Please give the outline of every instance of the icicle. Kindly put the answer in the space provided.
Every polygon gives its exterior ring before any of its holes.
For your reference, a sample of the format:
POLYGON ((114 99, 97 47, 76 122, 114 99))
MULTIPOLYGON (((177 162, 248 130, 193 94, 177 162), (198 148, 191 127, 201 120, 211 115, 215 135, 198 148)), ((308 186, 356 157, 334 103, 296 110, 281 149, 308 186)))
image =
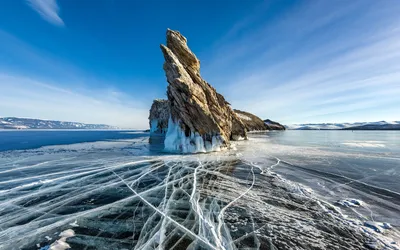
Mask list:
POLYGON ((208 136, 213 140, 210 142, 206 140, 197 132, 193 132, 188 136, 185 135, 185 133, 180 126, 180 122, 174 122, 170 116, 168 123, 168 128, 166 136, 164 143, 164 147, 165 151, 171 152, 192 153, 203 153, 215 151, 221 151, 221 149, 224 145, 223 140, 218 135, 208 136))

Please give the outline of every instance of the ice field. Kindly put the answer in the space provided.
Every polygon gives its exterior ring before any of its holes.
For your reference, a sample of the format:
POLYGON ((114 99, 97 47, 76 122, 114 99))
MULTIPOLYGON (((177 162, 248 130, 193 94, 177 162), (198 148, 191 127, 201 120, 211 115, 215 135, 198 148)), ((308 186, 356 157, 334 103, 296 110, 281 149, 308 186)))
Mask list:
POLYGON ((234 150, 203 154, 181 155, 163 152, 162 145, 148 145, 148 133, 135 133, 129 138, 46 146, 21 150, 5 150, 0 153, 0 249, 135 249, 377 249, 399 249, 400 204, 399 183, 400 155, 397 134, 385 138, 381 135, 367 135, 368 139, 351 138, 347 140, 330 135, 304 141, 312 135, 302 131, 276 132, 251 135, 249 140, 237 142, 234 150), (380 136, 379 142, 372 137, 380 136))

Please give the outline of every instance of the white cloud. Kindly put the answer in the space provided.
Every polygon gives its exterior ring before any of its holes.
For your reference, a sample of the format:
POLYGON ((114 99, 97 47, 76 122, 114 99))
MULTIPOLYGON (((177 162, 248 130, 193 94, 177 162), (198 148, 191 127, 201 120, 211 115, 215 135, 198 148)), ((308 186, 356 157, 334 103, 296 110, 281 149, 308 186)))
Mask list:
MULTIPOLYGON (((148 111, 152 102, 145 93, 137 91, 125 92, 114 83, 119 80, 109 79, 104 81, 69 62, 47 52, 36 48, 1 30, 0 31, 0 54, 4 57, 0 61, 0 116, 10 116, 57 120, 107 124, 125 128, 136 128, 140 129, 148 127, 148 111)), ((133 79, 130 83, 134 85, 141 85, 133 79)))
POLYGON ((91 96, 82 93, 58 87, 53 84, 39 81, 25 77, 8 75, 0 73, 0 116, 10 116, 57 120, 66 121, 72 121, 88 123, 98 123, 112 125, 124 128, 131 128, 142 129, 148 127, 148 108, 140 103, 136 103, 131 101, 121 93, 118 94, 118 100, 115 99, 116 92, 105 90, 90 90, 91 96))
POLYGON ((224 45, 212 52, 215 57, 208 66, 203 64, 206 69, 205 78, 226 96, 235 108, 246 110, 262 117, 274 119, 286 123, 333 121, 342 122, 349 121, 398 120, 400 112, 400 54, 400 18, 398 14, 400 7, 387 2, 363 1, 342 2, 339 4, 331 2, 307 3, 303 6, 288 9, 275 20, 268 20, 263 23, 250 23, 240 31, 240 39, 235 39, 234 34, 230 33, 231 39, 224 45))
POLYGON ((60 8, 59 7, 56 1, 57 0, 27 0, 28 4, 37 12, 38 12, 43 19, 54 25, 60 26, 64 26, 64 21, 60 18, 59 13, 60 8))

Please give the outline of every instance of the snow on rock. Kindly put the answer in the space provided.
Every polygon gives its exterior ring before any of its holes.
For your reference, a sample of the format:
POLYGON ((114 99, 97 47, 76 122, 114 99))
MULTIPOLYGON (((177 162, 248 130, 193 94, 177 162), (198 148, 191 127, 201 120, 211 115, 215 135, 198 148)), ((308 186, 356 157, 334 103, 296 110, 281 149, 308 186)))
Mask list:
POLYGON ((243 114, 238 113, 236 112, 237 115, 240 119, 249 121, 253 120, 251 118, 243 114))
POLYGON ((241 120, 245 126, 247 131, 249 132, 256 131, 264 131, 269 130, 268 126, 264 123, 264 121, 255 115, 248 112, 236 109, 234 110, 236 114, 241 120))

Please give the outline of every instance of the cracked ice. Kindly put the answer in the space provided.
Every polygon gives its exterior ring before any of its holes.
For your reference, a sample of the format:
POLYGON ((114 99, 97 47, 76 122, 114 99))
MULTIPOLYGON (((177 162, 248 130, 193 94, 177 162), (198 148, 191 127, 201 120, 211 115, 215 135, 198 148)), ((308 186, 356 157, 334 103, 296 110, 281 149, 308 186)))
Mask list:
POLYGON ((143 139, 115 147, 99 147, 76 145, 77 149, 73 146, 53 147, 14 153, 2 157, 0 189, 2 190, 0 201, 0 249, 12 249, 46 247, 52 247, 62 231, 70 230, 75 233, 65 238, 64 242, 73 249, 264 249, 324 249, 334 246, 341 249, 363 249, 368 245, 376 248, 398 249, 391 239, 367 227, 359 220, 343 215, 337 207, 320 199, 307 187, 285 179, 272 171, 283 164, 281 158, 265 155, 259 158, 260 152, 255 152, 253 148, 242 151, 229 151, 200 155, 174 155, 151 152, 143 139))

